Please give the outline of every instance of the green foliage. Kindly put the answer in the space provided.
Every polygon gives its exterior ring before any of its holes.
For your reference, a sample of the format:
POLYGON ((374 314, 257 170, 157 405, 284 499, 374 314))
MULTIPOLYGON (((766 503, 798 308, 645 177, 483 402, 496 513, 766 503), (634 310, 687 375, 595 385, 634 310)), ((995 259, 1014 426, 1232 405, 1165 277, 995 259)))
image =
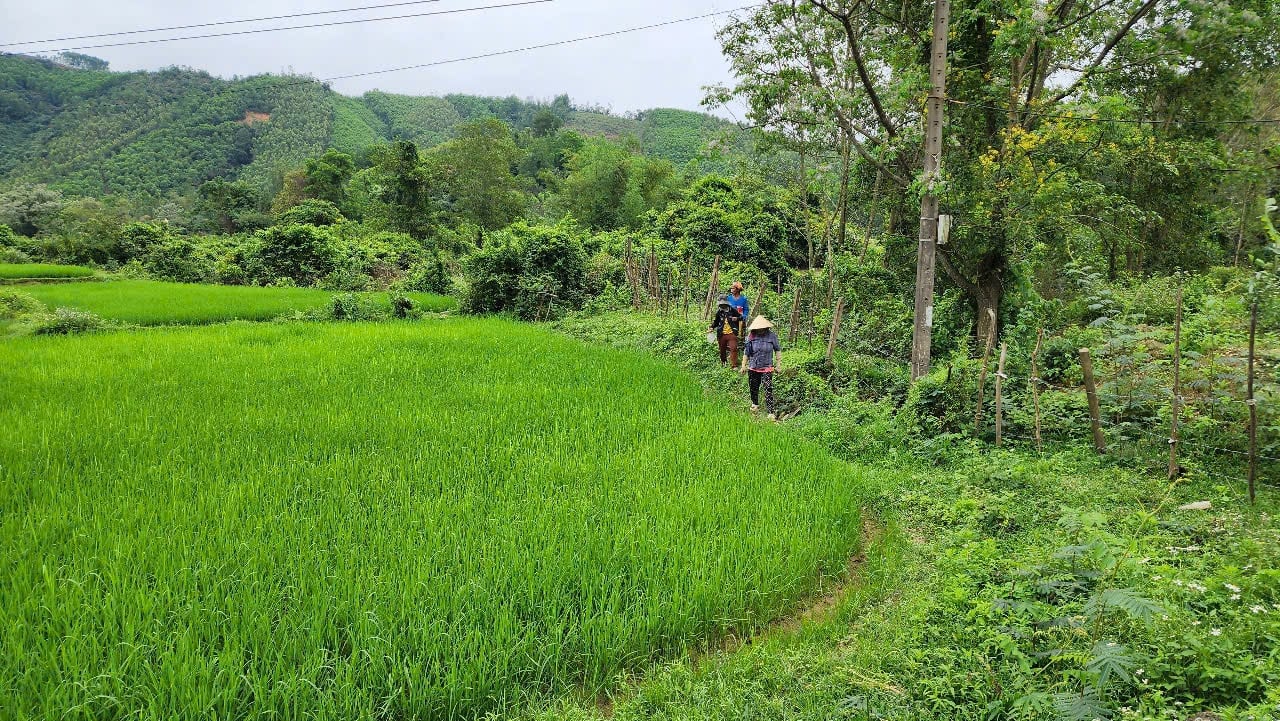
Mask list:
POLYGON ((274 226, 259 232, 256 258, 267 278, 288 278, 300 285, 309 285, 333 270, 336 264, 336 248, 330 230, 310 225, 295 225, 274 226))
POLYGON ((0 223, 4 223, 12 232, 29 237, 34 236, 49 226, 55 216, 63 209, 64 201, 61 193, 42 184, 37 185, 18 185, 0 195, 0 223))
POLYGON ((676 189, 676 179, 673 168, 668 162, 646 158, 638 154, 634 148, 625 147, 602 139, 588 138, 568 162, 568 173, 561 186, 556 206, 587 227, 597 230, 612 230, 622 228, 639 228, 647 212, 664 206, 676 189))
POLYGON ((584 301, 587 258, 579 232, 571 223, 563 222, 553 226, 518 223, 500 233, 489 236, 485 246, 470 256, 464 263, 467 288, 463 308, 472 313, 513 313, 524 319, 548 319, 561 312, 578 308, 584 301))
POLYGON ((355 293, 340 293, 333 296, 330 308, 331 319, 342 321, 375 321, 385 319, 387 310, 379 303, 372 298, 355 293))
POLYGON ((277 219, 277 225, 285 226, 290 225, 308 225, 320 227, 336 225, 345 220, 338 208, 332 201, 321 199, 309 199, 281 213, 277 219))
POLYGON ((326 201, 336 206, 341 206, 345 200, 345 188, 355 171, 355 165, 351 156, 331 148, 318 158, 308 158, 305 163, 305 191, 310 198, 326 201))
POLYGON ((17 320, 29 315, 41 314, 46 307, 30 294, 7 288, 0 288, 0 321, 17 320))
POLYGON ((433 150, 428 157, 428 162, 436 166, 445 192, 444 205, 457 220, 489 231, 503 228, 522 215, 525 198, 512 172, 520 156, 508 126, 498 120, 490 118, 463 124, 456 129, 456 138, 433 150))
POLYGON ((50 315, 37 317, 33 325, 32 332, 37 335, 70 335, 97 332, 105 329, 108 325, 102 318, 90 312, 69 308, 59 307, 50 315))

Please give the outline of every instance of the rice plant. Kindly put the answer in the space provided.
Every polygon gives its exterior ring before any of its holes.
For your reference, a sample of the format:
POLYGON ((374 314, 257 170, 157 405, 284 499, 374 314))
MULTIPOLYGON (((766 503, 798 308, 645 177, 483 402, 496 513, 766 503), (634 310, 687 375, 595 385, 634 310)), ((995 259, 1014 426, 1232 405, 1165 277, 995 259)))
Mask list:
MULTIPOLYGON (((317 310, 330 304, 334 293, 310 288, 266 288, 250 286, 231 286, 184 284, 144 280, 122 280, 106 282, 54 284, 24 286, 23 290, 50 307, 70 307, 91 312, 106 319, 141 325, 198 324, 237 320, 267 320, 289 312, 317 310)), ((416 306, 429 311, 451 310, 456 304, 451 298, 425 293, 408 293, 416 306)), ((369 294, 374 296, 390 310, 390 302, 385 294, 369 294)))
POLYGON ((0 263, 0 279, 9 280, 44 279, 52 279, 90 277, 94 275, 95 271, 86 267, 51 264, 25 263, 20 264, 0 263))
POLYGON ((550 694, 596 692, 611 687, 619 672, 774 620, 843 569, 857 545, 862 478, 815 446, 708 400, 691 376, 639 354, 595 347, 527 326, 495 320, 452 319, 427 323, 222 325, 64 338, 21 338, 0 344, 0 640, 0 705, 10 717, 38 719, 311 718, 317 719, 470 718, 550 694))

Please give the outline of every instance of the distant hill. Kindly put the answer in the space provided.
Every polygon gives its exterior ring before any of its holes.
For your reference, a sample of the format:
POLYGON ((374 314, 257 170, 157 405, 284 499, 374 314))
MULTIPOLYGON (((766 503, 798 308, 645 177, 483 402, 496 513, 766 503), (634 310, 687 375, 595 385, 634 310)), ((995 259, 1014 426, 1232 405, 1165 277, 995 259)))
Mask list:
POLYGON ((246 179, 269 193, 284 173, 331 146, 357 156, 373 145, 404 138, 428 148, 451 138, 458 124, 482 117, 498 117, 518 129, 527 127, 538 110, 552 110, 571 128, 588 135, 636 138, 643 152, 682 165, 699 156, 708 143, 733 130, 733 125, 707 114, 673 109, 654 109, 632 118, 573 108, 565 95, 550 103, 466 95, 412 96, 370 91, 357 99, 339 94, 320 82, 304 77, 267 75, 227 81, 190 68, 170 68, 156 72, 111 72, 97 59, 78 57, 70 64, 18 55, 0 55, 0 187, 20 182, 44 182, 76 195, 182 195, 213 178, 246 179))

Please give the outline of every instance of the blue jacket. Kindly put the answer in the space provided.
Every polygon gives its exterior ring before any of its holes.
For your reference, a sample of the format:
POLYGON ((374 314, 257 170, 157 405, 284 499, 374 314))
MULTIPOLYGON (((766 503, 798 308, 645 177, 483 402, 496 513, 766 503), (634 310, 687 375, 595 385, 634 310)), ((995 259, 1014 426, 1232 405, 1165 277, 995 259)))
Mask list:
POLYGON ((743 319, 749 319, 749 311, 750 309, 749 302, 745 294, 736 297, 730 293, 727 298, 729 304, 733 307, 739 310, 743 319))

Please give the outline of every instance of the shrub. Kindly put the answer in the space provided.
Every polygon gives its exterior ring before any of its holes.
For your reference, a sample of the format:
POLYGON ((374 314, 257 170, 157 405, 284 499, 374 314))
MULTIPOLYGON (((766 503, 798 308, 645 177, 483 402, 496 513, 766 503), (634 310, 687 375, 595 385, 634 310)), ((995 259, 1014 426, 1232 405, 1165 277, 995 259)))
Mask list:
POLYGON ((33 328, 33 333, 40 335, 64 335, 86 333, 102 330, 107 327, 107 323, 100 317, 90 312, 67 308, 57 308, 53 314, 40 319, 33 328))
POLYGON ((176 282, 197 283, 202 281, 213 274, 212 263, 203 257, 196 245, 187 238, 170 238, 150 247, 143 261, 143 266, 152 277, 176 282))
POLYGON ((32 296, 26 293, 14 290, 0 289, 0 320, 13 320, 26 316, 40 313, 44 310, 44 306, 32 296))
POLYGON ((319 280, 318 285, 321 289, 333 291, 360 292, 369 290, 372 283, 371 277, 350 266, 343 266, 335 269, 319 280))
POLYGON ((274 227, 261 231, 258 235, 260 244, 256 252, 257 260, 261 265, 264 278, 289 278, 301 285, 311 285, 335 268, 335 249, 332 237, 328 230, 311 225, 292 224, 274 227))
POLYGON ((446 294, 451 290, 452 280, 447 268, 437 253, 436 253, 410 267, 406 275, 397 285, 399 290, 407 291, 446 294))
POLYGON ((133 259, 141 259, 148 255, 153 248, 162 244, 169 238, 168 228, 159 224, 135 222, 125 225, 120 231, 119 236, 116 242, 114 256, 117 261, 123 263, 133 259))
POLYGON ((293 225, 332 226, 344 222, 344 218, 335 204, 325 200, 309 199, 285 211, 279 215, 277 224, 282 226, 293 225))
POLYGON ((383 319, 386 314, 383 308, 370 297, 352 293, 342 293, 334 296, 330 309, 331 316, 334 320, 351 321, 374 321, 383 319))
POLYGON ((563 222, 554 226, 532 225, 521 222, 491 236, 485 247, 471 256, 465 266, 468 288, 464 306, 470 313, 513 312, 525 319, 552 317, 559 310, 580 308, 585 300, 587 258, 581 238, 571 223, 563 222))

